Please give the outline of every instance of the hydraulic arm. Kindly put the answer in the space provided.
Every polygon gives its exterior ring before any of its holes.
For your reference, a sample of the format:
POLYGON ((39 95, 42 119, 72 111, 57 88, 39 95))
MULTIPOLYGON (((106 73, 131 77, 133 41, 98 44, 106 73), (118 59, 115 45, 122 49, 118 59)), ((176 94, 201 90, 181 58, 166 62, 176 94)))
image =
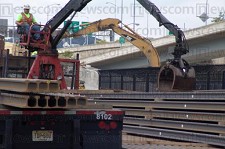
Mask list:
POLYGON ((71 23, 73 18, 77 12, 81 11, 91 0, 70 0, 58 13, 43 26, 41 25, 43 29, 39 32, 34 32, 30 30, 28 35, 25 34, 21 35, 22 39, 20 43, 20 45, 26 48, 30 51, 38 51, 38 54, 29 72, 28 77, 30 79, 42 79, 57 80, 61 80, 61 89, 65 89, 67 88, 66 83, 64 77, 63 70, 61 66, 60 61, 58 57, 58 53, 56 49, 56 47, 62 36, 64 34, 71 23), (57 35, 53 37, 53 32, 71 15, 70 19, 67 22, 64 26, 58 33, 57 35), (31 35, 35 33, 39 33, 41 37, 41 40, 36 40, 32 39, 31 35))
POLYGON ((46 23, 44 30, 46 30, 50 29, 50 33, 52 34, 73 12, 73 16, 69 19, 71 20, 67 20, 66 24, 59 34, 57 34, 57 36, 53 38, 53 36, 50 42, 53 48, 55 48, 61 38, 66 31, 66 30, 69 26, 70 25, 75 14, 83 9, 91 0, 70 0, 65 6, 65 7, 60 10, 55 16, 46 23))
POLYGON ((142 37, 129 28, 128 26, 123 24, 123 28, 121 28, 120 24, 123 23, 119 20, 117 19, 107 18, 109 19, 100 20, 89 24, 85 24, 88 26, 86 28, 82 29, 75 33, 70 35, 66 35, 63 37, 76 37, 91 33, 100 31, 104 31, 110 29, 111 29, 116 33, 120 35, 126 39, 128 41, 138 48, 144 53, 147 58, 149 62, 152 67, 159 67, 160 65, 160 59, 156 49, 153 46, 150 40, 147 39, 142 37))
POLYGON ((185 38, 185 36, 182 30, 176 25, 175 25, 169 21, 166 17, 162 15, 160 11, 155 4, 151 2, 148 0, 137 0, 151 15, 155 17, 155 19, 159 22, 159 26, 163 26, 162 25, 167 28, 170 32, 171 33, 175 36, 176 44, 173 54, 175 58, 176 59, 182 58, 181 57, 181 56, 189 52, 189 48, 185 38))
POLYGON ((155 4, 151 2, 148 0, 137 0, 159 23, 160 27, 162 25, 168 29, 175 37, 176 44, 174 50, 172 54, 174 55, 174 59, 168 61, 166 65, 162 67, 161 68, 158 79, 158 86, 159 90, 165 91, 169 91, 174 89, 179 90, 193 90, 195 86, 195 72, 194 68, 189 66, 189 65, 185 60, 181 58, 181 56, 189 52, 189 48, 185 38, 185 36, 182 30, 176 25, 172 23, 164 16, 162 14, 155 4))

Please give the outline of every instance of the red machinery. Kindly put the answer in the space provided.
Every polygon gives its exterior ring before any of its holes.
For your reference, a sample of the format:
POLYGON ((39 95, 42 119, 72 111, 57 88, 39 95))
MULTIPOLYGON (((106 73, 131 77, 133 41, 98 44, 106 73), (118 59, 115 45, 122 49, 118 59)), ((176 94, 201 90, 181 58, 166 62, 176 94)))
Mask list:
MULTIPOLYGON (((60 63, 61 62, 59 58, 58 57, 58 53, 56 47, 62 36, 65 32, 71 23, 73 18, 77 12, 82 10, 91 0, 79 0, 79 2, 74 0, 69 1, 65 6, 65 7, 61 9, 61 11, 56 14, 53 18, 46 23, 46 25, 40 25, 41 28, 42 26, 42 30, 37 32, 38 31, 32 31, 32 26, 31 26, 28 34, 24 33, 25 34, 21 34, 21 38, 20 45, 25 48, 29 50, 29 52, 37 51, 38 53, 34 62, 29 72, 28 77, 28 78, 35 79, 61 80, 61 89, 67 89, 67 87, 64 76, 62 67, 60 63), (52 34, 67 17, 72 14, 71 18, 67 21, 65 25, 55 37, 54 38, 52 34), (41 39, 35 41, 32 37, 33 34, 40 34, 41 39)), ((73 59, 71 62, 73 63, 73 59)))
MULTIPOLYGON (((38 51, 38 53, 32 66, 30 70, 27 78, 32 79, 44 79, 57 80, 61 80, 61 89, 66 89, 67 87, 64 76, 62 67, 60 63, 60 60, 57 53, 53 53, 49 44, 50 40, 51 33, 50 32, 50 27, 49 29, 45 31, 45 30, 39 32, 33 31, 32 30, 33 24, 30 28, 28 35, 24 34, 21 35, 21 40, 20 45, 26 48, 31 52, 38 51), (41 38, 40 40, 35 40, 32 38, 32 34, 40 34, 41 38)), ((42 26, 44 25, 39 25, 42 26)))

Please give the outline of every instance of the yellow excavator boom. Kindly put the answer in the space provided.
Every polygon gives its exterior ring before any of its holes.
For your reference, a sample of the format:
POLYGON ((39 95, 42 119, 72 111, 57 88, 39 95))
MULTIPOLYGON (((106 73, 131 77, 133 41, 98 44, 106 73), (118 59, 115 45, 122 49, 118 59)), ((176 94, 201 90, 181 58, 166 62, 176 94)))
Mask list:
POLYGON ((99 20, 95 22, 87 24, 86 25, 85 23, 86 27, 82 29, 77 32, 72 34, 68 34, 68 33, 63 36, 64 38, 69 37, 77 37, 95 32, 102 31, 104 31, 108 29, 111 29, 116 33, 123 37, 128 41, 138 48, 144 53, 148 60, 150 64, 150 66, 155 67, 160 67, 160 58, 157 51, 152 44, 151 41, 143 37, 142 37, 131 29, 126 25, 123 24, 120 20, 111 18, 106 18, 108 19, 99 20), (123 27, 119 26, 122 24, 123 25, 123 27))

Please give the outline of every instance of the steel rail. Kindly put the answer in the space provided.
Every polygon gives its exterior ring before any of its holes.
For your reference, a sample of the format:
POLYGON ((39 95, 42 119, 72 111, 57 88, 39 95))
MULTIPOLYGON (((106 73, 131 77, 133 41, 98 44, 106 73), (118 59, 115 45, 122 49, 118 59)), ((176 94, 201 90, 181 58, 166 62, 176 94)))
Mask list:
POLYGON ((161 108, 172 109, 191 110, 204 110, 221 111, 225 111, 225 102, 213 103, 215 102, 200 102, 202 103, 196 102, 187 102, 165 101, 153 102, 155 101, 147 101, 127 100, 94 100, 90 102, 92 102, 98 104, 107 104, 115 106, 126 107, 135 107, 154 108, 161 108))
POLYGON ((152 118, 163 118, 179 120, 186 120, 193 121, 191 120, 203 121, 220 122, 225 122, 225 113, 215 113, 199 112, 195 112, 177 111, 170 111, 164 110, 166 111, 160 110, 149 110, 151 111, 144 110, 126 109, 122 109, 124 108, 120 109, 125 111, 125 115, 140 116, 152 118))
POLYGON ((176 148, 183 149, 221 149, 221 148, 208 145, 208 144, 199 143, 185 142, 181 142, 170 140, 152 138, 146 137, 147 138, 140 136, 131 135, 124 133, 123 134, 123 146, 127 149, 149 149, 153 148, 162 149, 160 148, 167 149, 178 149, 176 148))
POLYGON ((81 94, 85 95, 91 98, 95 98, 104 99, 108 98, 109 99, 143 99, 182 99, 197 99, 214 100, 216 99, 225 100, 225 92, 221 91, 215 92, 195 91, 197 92, 150 92, 152 93, 146 92, 139 92, 129 93, 131 92, 123 93, 118 92, 112 93, 88 93, 82 92, 81 94))
POLYGON ((185 131, 189 131, 189 130, 193 131, 204 132, 208 133, 208 132, 212 133, 225 134, 225 126, 223 126, 212 124, 191 122, 177 121, 165 120, 161 120, 153 119, 149 120, 141 118, 131 118, 125 117, 124 120, 124 124, 127 125, 131 124, 132 125, 146 126, 153 127, 164 128, 169 129, 167 128, 177 129, 185 131))
POLYGON ((161 138, 178 140, 183 141, 197 142, 202 143, 214 145, 221 146, 225 147, 225 137, 218 136, 205 134, 196 133, 190 132, 186 132, 171 130, 161 129, 144 127, 134 126, 130 126, 124 125, 123 132, 131 134, 148 136, 152 137, 156 137, 161 138))
POLYGON ((136 135, 146 135, 146 136, 177 140, 203 143, 208 144, 221 146, 225 146, 225 137, 223 136, 225 132, 225 127, 223 124, 225 121, 225 94, 222 92, 196 92, 194 96, 191 92, 187 93, 152 93, 146 93, 142 94, 138 93, 124 93, 102 94, 91 96, 92 100, 90 101, 94 104, 101 105, 111 105, 125 111, 125 116, 131 116, 133 118, 129 117, 125 117, 124 122, 124 133, 130 133, 136 135), (142 119, 134 118, 133 116, 142 117, 142 119), (216 102, 212 101, 216 99, 216 102), (169 100, 163 100, 166 99, 171 99, 169 100))

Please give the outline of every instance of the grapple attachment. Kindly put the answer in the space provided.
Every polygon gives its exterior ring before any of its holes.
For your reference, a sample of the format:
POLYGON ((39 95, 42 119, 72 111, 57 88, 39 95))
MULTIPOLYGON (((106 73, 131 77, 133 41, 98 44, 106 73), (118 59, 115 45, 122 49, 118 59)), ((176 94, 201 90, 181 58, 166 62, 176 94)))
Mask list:
POLYGON ((180 65, 180 62, 173 61, 168 63, 160 69, 158 77, 158 90, 161 91, 165 92, 176 91, 191 91, 195 89, 195 72, 194 68, 189 66, 186 61, 182 60, 182 64, 184 64, 185 65, 180 65))

